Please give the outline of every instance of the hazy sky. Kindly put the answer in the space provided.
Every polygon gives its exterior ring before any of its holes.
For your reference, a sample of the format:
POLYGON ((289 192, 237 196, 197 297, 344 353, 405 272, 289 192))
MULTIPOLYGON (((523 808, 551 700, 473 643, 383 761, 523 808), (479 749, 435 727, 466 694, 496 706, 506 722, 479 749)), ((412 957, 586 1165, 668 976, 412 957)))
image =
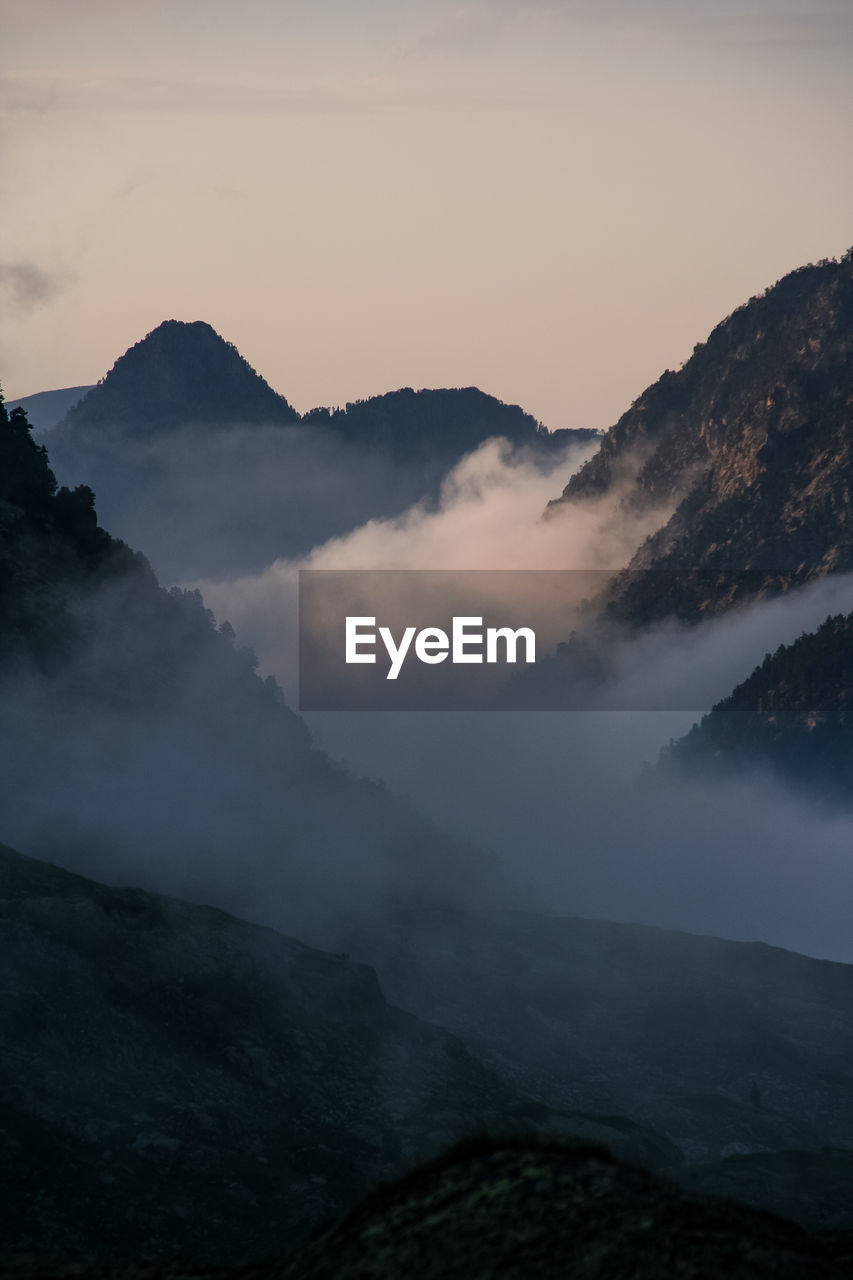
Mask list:
POLYGON ((95 381, 126 348, 165 318, 207 319, 301 410, 397 388, 473 384, 527 408, 551 426, 608 425, 664 367, 677 367, 723 315, 798 264, 844 252, 853 242, 853 3, 834 0, 370 0, 0 0, 2 195, 0 378, 9 395, 95 381))

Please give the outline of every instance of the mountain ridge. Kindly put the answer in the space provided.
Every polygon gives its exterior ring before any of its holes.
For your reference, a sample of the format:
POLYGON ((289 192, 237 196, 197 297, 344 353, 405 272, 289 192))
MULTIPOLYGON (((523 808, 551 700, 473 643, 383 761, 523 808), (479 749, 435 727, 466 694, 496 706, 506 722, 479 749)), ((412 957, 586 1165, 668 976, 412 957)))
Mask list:
POLYGON ((105 376, 69 409, 60 423, 55 442, 108 429, 147 436, 181 425, 301 425, 330 428, 347 441, 409 460, 441 455, 456 459, 495 435, 509 439, 512 444, 554 449, 593 439, 599 432, 586 428, 550 430, 515 404, 509 404, 474 387, 398 389, 353 401, 340 408, 317 407, 300 414, 251 367, 233 344, 225 340, 206 322, 164 321, 119 357, 105 376))
POLYGON ((622 507, 637 511, 668 503, 674 514, 636 550, 628 564, 628 570, 663 569, 681 572, 679 599, 656 600, 651 584, 617 582, 613 616, 645 624, 671 615, 692 623, 753 595, 770 594, 827 573, 853 568, 853 448, 848 437, 853 401, 853 249, 841 258, 796 269, 722 320, 678 372, 668 370, 644 392, 605 435, 598 453, 579 469, 546 511, 551 518, 604 493, 619 497, 622 507), (707 579, 691 581, 693 571, 719 572, 719 585, 709 592, 707 579), (736 578, 744 570, 757 575, 757 581, 736 578))
POLYGON ((853 798, 853 613, 831 615, 816 629, 766 655, 763 661, 684 736, 663 749, 658 767, 662 772, 698 776, 730 776, 745 769, 767 772, 788 787, 832 807, 850 808, 853 798))

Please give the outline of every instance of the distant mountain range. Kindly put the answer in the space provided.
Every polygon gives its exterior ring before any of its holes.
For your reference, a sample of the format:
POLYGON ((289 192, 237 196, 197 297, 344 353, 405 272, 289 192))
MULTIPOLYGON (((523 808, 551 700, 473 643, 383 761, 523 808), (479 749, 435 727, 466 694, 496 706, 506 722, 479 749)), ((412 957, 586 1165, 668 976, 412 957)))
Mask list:
POLYGON ((165 321, 120 357, 102 381, 92 388, 63 416, 51 446, 73 438, 78 448, 84 442, 116 445, 120 438, 153 438, 182 426, 201 427, 304 424, 313 428, 326 427, 362 449, 384 451, 398 461, 456 461, 491 437, 504 437, 514 446, 529 445, 542 451, 596 438, 597 432, 585 429, 550 431, 517 406, 509 405, 472 387, 418 391, 408 388, 353 402, 340 409, 316 408, 301 416, 255 372, 237 350, 204 322, 165 321))
POLYGON ((588 446, 598 437, 595 431, 549 431, 528 414, 474 388, 417 391, 405 388, 335 409, 315 409, 301 417, 208 324, 171 321, 159 326, 117 360, 111 371, 50 432, 51 463, 61 481, 72 487, 84 482, 98 493, 99 509, 108 527, 132 543, 143 546, 160 573, 172 582, 258 571, 277 558, 303 555, 316 545, 375 519, 394 517, 417 503, 437 504, 446 474, 465 456, 496 436, 506 440, 513 455, 547 471, 560 464, 570 445, 588 446))
POLYGON ((38 433, 49 431, 89 392, 93 389, 92 385, 77 386, 41 392, 18 399, 12 399, 6 404, 9 411, 17 407, 23 408, 34 430, 38 433))
POLYGON ((772 593, 823 574, 853 569, 853 445, 850 432, 853 397, 853 249, 842 259, 799 268, 741 307, 718 326, 678 372, 668 371, 641 395, 604 437, 599 450, 570 480, 560 497, 550 504, 549 515, 558 516, 575 506, 607 494, 629 511, 667 509, 672 512, 635 553, 628 569, 679 570, 676 588, 668 596, 651 580, 630 580, 617 594, 613 615, 639 625, 672 615, 693 622, 752 595, 772 593), (691 580, 692 571, 707 571, 691 580))
POLYGON ((495 875, 488 857, 451 839, 380 785, 356 778, 314 747, 305 723, 287 707, 275 682, 257 677, 253 655, 237 647, 230 627, 218 627, 197 593, 161 589, 145 558, 111 536, 99 525, 90 488, 58 489, 43 447, 35 445, 21 409, 8 415, 0 403, 0 693, 7 757, 0 773, 0 802, 6 838, 30 853, 48 856, 57 844, 83 869, 145 881, 156 849, 154 882, 187 892, 221 898, 277 921, 323 919, 328 909, 347 911, 371 899, 377 910, 387 894, 455 893, 471 875, 483 888, 495 875), (245 846, 240 871, 231 863, 232 851, 245 846))

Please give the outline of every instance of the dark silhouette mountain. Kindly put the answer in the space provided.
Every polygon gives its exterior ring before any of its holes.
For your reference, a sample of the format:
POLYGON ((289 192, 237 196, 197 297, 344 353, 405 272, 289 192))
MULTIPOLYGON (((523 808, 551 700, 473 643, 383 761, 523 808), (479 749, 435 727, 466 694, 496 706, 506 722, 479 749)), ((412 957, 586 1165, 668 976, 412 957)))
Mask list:
POLYGON ((191 1257, 197 1262, 247 1259, 287 1247, 343 1209, 372 1184, 472 1130, 535 1125, 546 1114, 477 1062, 456 1037, 388 1005, 370 968, 218 911, 130 889, 112 889, 0 847, 0 932, 4 941, 0 987, 0 1252, 128 1259, 191 1257))
POLYGON ((695 775, 743 773, 744 769, 764 769, 820 799, 849 806, 853 800, 853 615, 830 616, 817 630, 767 655, 762 663, 685 736, 665 749, 661 766, 695 775))
POLYGON ((582 430, 549 432, 531 416, 473 388, 417 391, 405 389, 347 405, 345 409, 315 409, 300 418, 209 325, 168 321, 128 351, 50 435, 51 461, 63 484, 87 484, 97 492, 102 516, 109 528, 145 550, 160 574, 173 582, 257 572, 278 558, 304 555, 315 545, 347 533, 371 519, 395 517, 417 503, 437 504, 446 473, 467 454, 495 436, 507 439, 515 457, 546 470, 557 467, 571 444, 586 444, 596 433, 582 430))
POLYGON ((558 516, 572 506, 605 495, 619 498, 624 509, 661 511, 661 525, 637 551, 629 568, 677 571, 672 591, 661 590, 663 578, 626 581, 613 612, 637 623, 672 614, 692 622, 751 595, 778 591, 813 577, 853 568, 853 451, 849 431, 853 378, 853 249, 842 259, 799 268, 721 322, 678 372, 669 371, 644 392, 603 439, 599 452, 570 480, 561 497, 549 505, 549 515, 558 516))
POLYGON ((743 943, 644 926, 516 912, 418 911, 404 911, 397 922, 373 936, 362 930, 345 945, 375 966, 388 999, 461 1036, 478 1058, 526 1095, 553 1109, 629 1120, 665 1137, 682 1152, 686 1177, 693 1165, 714 1163, 735 1154, 842 1147, 853 1151, 853 1079, 847 1065, 853 1052, 853 966, 813 959, 759 943, 743 943))
POLYGON ((550 431, 518 406, 509 405, 472 387, 417 391, 407 388, 347 404, 343 409, 316 408, 301 416, 258 375, 236 349, 204 322, 189 323, 166 320, 118 359, 108 374, 65 414, 55 444, 73 439, 79 447, 84 438, 128 436, 155 437, 174 428, 189 425, 206 427, 304 423, 310 427, 327 427, 361 449, 382 452, 399 462, 456 461, 491 437, 504 437, 514 446, 529 446, 544 457, 573 443, 584 443, 596 437, 597 431, 582 429, 550 431))
POLYGON ((550 431, 516 405, 509 405, 473 387, 416 391, 407 388, 347 404, 344 410, 314 409, 304 416, 304 422, 329 426, 345 439, 362 447, 389 453, 396 461, 456 461, 489 439, 499 437, 508 440, 513 447, 528 447, 544 457, 571 444, 587 443, 596 437, 597 431, 585 429, 550 431))
POLYGON ((165 321, 119 358, 104 379, 67 413, 57 431, 63 435, 73 432, 75 440, 102 433, 152 436, 184 424, 217 425, 234 423, 253 424, 288 424, 297 421, 299 416, 282 396, 278 395, 235 349, 204 322, 165 321))

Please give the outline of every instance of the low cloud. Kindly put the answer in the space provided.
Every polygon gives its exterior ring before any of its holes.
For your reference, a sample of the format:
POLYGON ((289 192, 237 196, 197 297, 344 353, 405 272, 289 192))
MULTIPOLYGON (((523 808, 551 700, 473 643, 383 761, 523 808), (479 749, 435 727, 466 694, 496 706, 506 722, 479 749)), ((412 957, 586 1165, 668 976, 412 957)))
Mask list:
MULTIPOLYGON (((616 643, 612 651, 611 711, 555 713, 320 713, 306 717, 319 743, 359 773, 381 778, 446 829, 498 854, 514 901, 523 908, 647 923, 769 943, 853 962, 850 940, 850 817, 821 815, 761 772, 729 782, 642 778, 668 740, 688 732, 700 709, 709 709, 776 647, 817 626, 827 614, 853 608, 853 577, 828 577, 777 599, 753 602, 696 628, 668 625, 616 643), (688 706, 693 711, 619 711, 645 697, 648 706, 688 706)), ((295 589, 297 568, 614 568, 626 562, 647 529, 667 513, 629 517, 616 501, 575 505, 553 520, 541 520, 542 508, 560 485, 490 443, 455 468, 434 511, 417 505, 396 520, 370 521, 347 537, 330 540, 300 561, 279 561, 257 575, 202 586, 208 604, 235 623, 242 638, 259 650, 264 667, 283 679, 292 697, 295 672, 295 589)))

